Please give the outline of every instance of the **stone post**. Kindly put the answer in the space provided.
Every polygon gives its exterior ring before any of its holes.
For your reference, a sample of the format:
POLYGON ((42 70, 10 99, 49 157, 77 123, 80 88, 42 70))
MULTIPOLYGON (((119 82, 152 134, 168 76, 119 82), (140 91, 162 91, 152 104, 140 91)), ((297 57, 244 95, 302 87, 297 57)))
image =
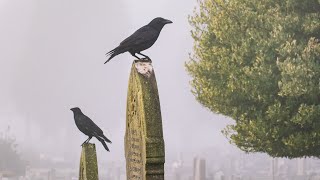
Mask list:
POLYGON ((96 152, 95 144, 87 143, 82 146, 81 158, 80 159, 79 179, 80 180, 98 180, 98 168, 96 152))
POLYGON ((125 151, 127 175, 127 180, 164 180, 164 175, 165 151, 163 136, 162 123, 159 98, 155 75, 151 61, 135 61, 132 65, 128 88, 126 123, 125 146, 125 151))

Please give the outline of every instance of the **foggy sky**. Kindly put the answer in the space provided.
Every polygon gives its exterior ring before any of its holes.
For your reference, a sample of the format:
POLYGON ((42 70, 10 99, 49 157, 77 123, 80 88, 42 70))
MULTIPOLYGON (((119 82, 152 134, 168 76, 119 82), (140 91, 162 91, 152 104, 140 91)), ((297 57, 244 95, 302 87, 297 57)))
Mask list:
POLYGON ((184 64, 192 51, 192 39, 190 35, 191 28, 188 22, 187 18, 197 4, 195 0, 166 0, 158 1, 142 0, 138 1, 128 0, 109 1, 103 0, 90 1, 84 0, 27 0, 23 1, 15 0, 0 0, 0 82, 0 133, 10 125, 12 134, 16 137, 21 147, 32 148, 40 152, 58 155, 70 155, 78 158, 81 150, 80 145, 86 138, 75 126, 72 112, 68 109, 77 106, 103 129, 105 133, 113 142, 110 146, 111 152, 106 153, 100 143, 95 139, 91 140, 97 144, 98 156, 104 160, 111 161, 124 159, 124 143, 127 85, 133 57, 127 53, 119 55, 104 65, 106 58, 104 54, 118 45, 122 40, 154 18, 159 16, 172 20, 173 24, 165 26, 154 46, 143 52, 152 58, 158 84, 167 157, 177 156, 179 152, 198 154, 203 149, 213 147, 222 147, 233 148, 228 141, 220 132, 231 121, 221 116, 215 115, 207 110, 198 103, 190 92, 191 88, 189 84, 190 78, 185 70, 184 64))

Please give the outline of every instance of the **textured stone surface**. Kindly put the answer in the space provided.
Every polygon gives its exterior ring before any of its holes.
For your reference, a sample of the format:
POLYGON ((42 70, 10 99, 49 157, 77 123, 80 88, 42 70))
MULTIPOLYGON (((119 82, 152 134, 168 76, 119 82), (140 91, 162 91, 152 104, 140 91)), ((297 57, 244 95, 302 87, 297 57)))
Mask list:
POLYGON ((135 61, 132 66, 129 82, 127 101, 126 135, 125 136, 125 150, 127 174, 127 180, 164 180, 164 168, 165 156, 161 114, 159 98, 156 80, 153 68, 150 61, 135 61))
POLYGON ((80 161, 79 178, 79 180, 98 180, 98 169, 96 151, 95 144, 87 143, 83 145, 82 150, 80 161))
POLYGON ((134 63, 135 67, 139 74, 141 74, 149 78, 151 75, 152 73, 153 75, 153 69, 151 61, 135 61, 134 63))

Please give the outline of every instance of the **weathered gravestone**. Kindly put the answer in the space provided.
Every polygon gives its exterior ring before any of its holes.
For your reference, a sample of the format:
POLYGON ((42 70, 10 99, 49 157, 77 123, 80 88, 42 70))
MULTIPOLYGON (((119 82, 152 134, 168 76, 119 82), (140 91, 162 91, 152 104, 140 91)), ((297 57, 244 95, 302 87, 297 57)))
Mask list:
POLYGON ((80 161, 79 178, 79 180, 98 180, 98 168, 96 152, 95 144, 88 143, 84 143, 86 144, 83 144, 82 149, 80 161))
POLYGON ((127 101, 126 129, 125 140, 125 152, 126 162, 127 180, 164 180, 164 171, 165 155, 160 106, 159 98, 156 80, 153 68, 151 62, 141 61, 135 61, 132 66, 129 82, 127 101))

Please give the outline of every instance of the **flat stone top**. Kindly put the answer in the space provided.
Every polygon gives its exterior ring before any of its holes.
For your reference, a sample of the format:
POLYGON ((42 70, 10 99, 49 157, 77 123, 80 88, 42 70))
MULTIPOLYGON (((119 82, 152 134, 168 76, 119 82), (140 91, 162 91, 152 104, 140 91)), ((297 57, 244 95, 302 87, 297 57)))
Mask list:
POLYGON ((143 75, 147 77, 150 77, 153 72, 153 69, 152 62, 147 60, 136 60, 135 61, 134 60, 135 66, 138 72, 143 75))

